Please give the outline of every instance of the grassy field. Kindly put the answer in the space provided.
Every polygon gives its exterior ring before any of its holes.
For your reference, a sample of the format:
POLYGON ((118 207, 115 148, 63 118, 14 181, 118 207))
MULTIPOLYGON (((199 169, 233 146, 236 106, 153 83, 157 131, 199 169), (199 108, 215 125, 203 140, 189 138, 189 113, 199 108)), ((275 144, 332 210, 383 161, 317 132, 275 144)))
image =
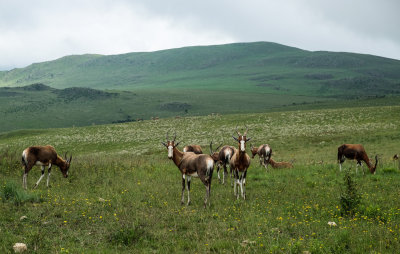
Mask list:
POLYGON ((400 151, 400 106, 379 106, 229 115, 218 115, 83 127, 9 132, 0 134, 0 253, 9 253, 16 242, 26 243, 30 252, 39 253, 138 253, 142 252, 175 253, 191 252, 268 253, 301 253, 305 251, 312 253, 395 253, 399 251, 400 219, 399 187, 400 173, 397 164, 390 158, 400 151), (231 186, 219 184, 214 170, 210 208, 204 209, 202 205, 205 189, 198 179, 194 179, 191 192, 192 206, 180 206, 180 172, 167 157, 167 150, 159 143, 165 140, 165 132, 176 133, 182 144, 197 143, 207 149, 210 142, 235 145, 232 136, 236 126, 243 129, 245 124, 249 127, 248 135, 254 145, 269 143, 273 150, 275 160, 295 160, 293 169, 272 170, 268 172, 258 165, 258 159, 252 160, 247 179, 247 201, 235 200, 231 186), (41 172, 37 167, 28 174, 28 191, 22 190, 21 152, 26 146, 52 144, 61 154, 69 150, 73 155, 69 178, 65 179, 54 167, 49 189, 42 182, 36 190, 31 189, 41 172), (337 147, 344 143, 362 143, 370 157, 378 153, 380 159, 376 175, 355 173, 355 162, 348 161, 343 164, 357 185, 355 190, 361 195, 360 204, 351 216, 344 214, 340 201, 340 195, 346 193, 345 172, 340 172, 336 163, 337 147), (328 226, 329 221, 335 222, 338 226, 328 226))

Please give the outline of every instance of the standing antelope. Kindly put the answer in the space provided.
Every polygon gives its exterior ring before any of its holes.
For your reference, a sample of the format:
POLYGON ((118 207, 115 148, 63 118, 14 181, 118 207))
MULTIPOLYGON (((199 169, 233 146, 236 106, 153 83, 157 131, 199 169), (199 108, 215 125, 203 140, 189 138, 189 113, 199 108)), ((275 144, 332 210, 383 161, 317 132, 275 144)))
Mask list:
POLYGON ((168 158, 173 160, 173 161, 180 171, 182 175, 182 186, 181 203, 184 204, 184 195, 185 185, 187 186, 188 198, 187 205, 191 204, 190 203, 190 187, 191 177, 199 177, 201 181, 202 181, 206 188, 206 194, 204 204, 205 209, 208 201, 210 206, 209 200, 211 188, 211 183, 214 165, 214 161, 210 155, 204 154, 196 154, 192 152, 181 152, 176 148, 180 142, 175 144, 176 134, 171 142, 168 137, 168 132, 167 135, 167 143, 161 142, 168 150, 168 158), (187 184, 185 184, 185 179, 187 179, 187 184))
POLYGON ((234 193, 239 199, 239 194, 236 188, 238 184, 241 189, 241 194, 244 200, 246 197, 246 193, 245 189, 247 170, 250 164, 250 158, 246 151, 246 144, 251 138, 246 137, 248 129, 247 127, 245 132, 242 136, 236 128, 237 135, 238 133, 238 138, 232 136, 238 143, 240 149, 236 149, 230 161, 230 166, 234 172, 234 193))
MULTIPOLYGON (((234 148, 230 146, 224 146, 218 153, 217 151, 222 144, 218 146, 215 150, 212 149, 211 142, 210 146, 211 154, 210 154, 214 161, 217 167, 217 173, 219 182, 221 182, 220 174, 219 174, 221 166, 224 168, 223 177, 222 183, 225 184, 224 180, 227 173, 226 164, 229 164, 230 159, 233 154, 234 150, 234 148)), ((231 173, 231 178, 232 176, 232 171, 231 173)))
MULTIPOLYGON (((340 167, 340 172, 342 169, 342 164, 345 160, 346 158, 352 160, 357 160, 356 173, 359 165, 362 166, 360 161, 364 161, 367 165, 369 169, 371 174, 375 174, 378 161, 378 157, 376 155, 375 158, 375 164, 374 166, 371 164, 367 154, 363 146, 359 144, 344 144, 338 147, 338 153, 337 157, 340 167)), ((364 169, 363 172, 364 174, 364 169)))
POLYGON ((68 171, 72 158, 72 154, 68 160, 67 158, 67 154, 65 154, 65 159, 61 158, 57 153, 53 147, 49 145, 45 146, 32 146, 25 149, 22 154, 22 163, 24 167, 23 182, 23 187, 27 190, 27 177, 28 173, 34 165, 41 165, 41 175, 39 179, 35 184, 34 188, 36 188, 44 176, 45 172, 45 166, 49 166, 48 167, 47 188, 49 186, 49 182, 51 171, 52 164, 59 167, 64 177, 67 178, 68 176, 68 171))
POLYGON ((260 147, 254 147, 251 143, 251 147, 252 157, 253 159, 258 153, 260 163, 260 167, 262 164, 267 170, 268 168, 268 164, 272 154, 272 150, 268 144, 264 144, 259 146, 260 147))
POLYGON ((192 152, 196 154, 203 154, 202 149, 200 145, 188 145, 183 148, 183 152, 192 152))
MULTIPOLYGON (((235 151, 235 148, 231 146, 227 145, 224 145, 219 152, 215 152, 211 155, 216 163, 217 167, 218 180, 221 182, 220 177, 219 170, 220 172, 220 167, 222 166, 224 170, 223 173, 222 184, 225 184, 225 178, 227 174, 227 165, 230 165, 230 161, 235 151)), ((230 166, 230 170, 231 184, 233 187, 232 176, 232 169, 230 166)))

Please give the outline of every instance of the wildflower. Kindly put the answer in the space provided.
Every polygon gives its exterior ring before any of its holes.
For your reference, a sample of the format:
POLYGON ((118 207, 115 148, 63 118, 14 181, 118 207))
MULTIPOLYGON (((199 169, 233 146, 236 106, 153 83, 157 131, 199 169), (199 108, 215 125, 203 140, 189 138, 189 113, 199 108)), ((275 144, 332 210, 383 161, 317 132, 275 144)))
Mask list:
POLYGON ((333 225, 334 227, 338 225, 334 222, 330 222, 332 221, 328 222, 328 225, 332 227, 333 225))

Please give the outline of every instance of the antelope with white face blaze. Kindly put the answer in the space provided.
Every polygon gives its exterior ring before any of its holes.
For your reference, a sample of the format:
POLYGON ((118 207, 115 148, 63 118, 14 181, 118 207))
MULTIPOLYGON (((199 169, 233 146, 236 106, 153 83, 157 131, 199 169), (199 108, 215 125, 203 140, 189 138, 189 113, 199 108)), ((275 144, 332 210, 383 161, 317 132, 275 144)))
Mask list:
POLYGON ((68 171, 72 158, 72 154, 68 160, 65 153, 65 159, 61 158, 57 153, 53 147, 49 145, 46 146, 32 146, 25 149, 22 154, 22 163, 24 167, 23 182, 23 187, 27 190, 27 175, 34 165, 41 165, 41 176, 34 186, 36 188, 44 176, 45 172, 45 166, 49 166, 48 167, 47 188, 49 186, 49 182, 51 170, 52 165, 55 165, 59 167, 64 177, 67 178, 68 176, 68 171))
POLYGON ((234 193, 238 200, 239 194, 236 187, 240 185, 241 191, 241 196, 246 200, 246 193, 245 189, 247 170, 250 164, 250 158, 245 149, 246 142, 248 142, 251 138, 246 137, 248 129, 246 128, 245 134, 241 135, 236 128, 237 135, 238 133, 238 138, 231 136, 238 142, 239 150, 235 149, 235 151, 230 161, 230 166, 233 170, 234 174, 234 193))
POLYGON ((181 172, 182 178, 182 186, 181 203, 184 204, 184 194, 185 186, 187 187, 188 197, 187 205, 191 204, 190 203, 190 189, 191 177, 199 177, 205 186, 206 190, 206 194, 204 202, 204 206, 206 209, 207 201, 210 206, 210 202, 209 200, 211 188, 211 183, 214 165, 214 161, 210 155, 204 154, 196 154, 192 152, 180 152, 177 148, 180 142, 175 144, 176 134, 171 142, 168 137, 167 133, 167 143, 161 142, 168 150, 168 158, 171 159, 181 172))

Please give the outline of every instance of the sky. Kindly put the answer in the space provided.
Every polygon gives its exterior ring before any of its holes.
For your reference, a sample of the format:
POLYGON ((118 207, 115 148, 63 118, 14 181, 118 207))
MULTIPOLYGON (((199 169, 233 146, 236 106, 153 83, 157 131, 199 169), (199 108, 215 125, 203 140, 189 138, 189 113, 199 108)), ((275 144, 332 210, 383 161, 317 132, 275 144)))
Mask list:
POLYGON ((0 0, 0 70, 7 70, 24 67, 34 63, 52 60, 68 55, 89 54, 102 54, 107 55, 134 52, 145 52, 189 46, 222 44, 240 42, 268 41, 313 51, 319 50, 362 53, 400 59, 400 0, 263 0, 204 0, 200 1, 180 0, 65 0, 0 0))

